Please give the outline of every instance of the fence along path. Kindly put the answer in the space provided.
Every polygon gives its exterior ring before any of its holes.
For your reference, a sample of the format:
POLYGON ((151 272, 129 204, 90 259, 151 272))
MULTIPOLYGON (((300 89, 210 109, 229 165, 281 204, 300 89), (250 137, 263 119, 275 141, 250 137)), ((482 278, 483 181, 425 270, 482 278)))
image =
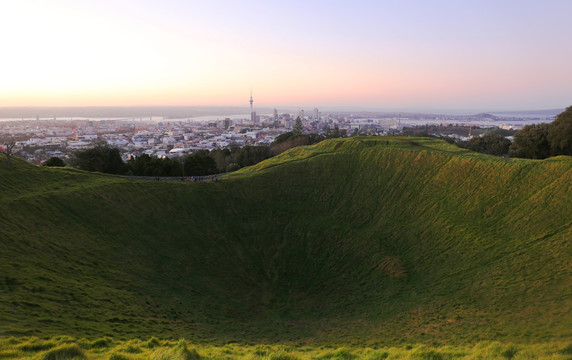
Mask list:
POLYGON ((224 178, 230 178, 238 175, 239 174, 234 175, 230 173, 219 173, 221 174, 216 174, 200 176, 186 176, 168 177, 146 176, 134 176, 124 175, 118 176, 130 180, 143 181, 166 182, 203 182, 220 181, 224 178))

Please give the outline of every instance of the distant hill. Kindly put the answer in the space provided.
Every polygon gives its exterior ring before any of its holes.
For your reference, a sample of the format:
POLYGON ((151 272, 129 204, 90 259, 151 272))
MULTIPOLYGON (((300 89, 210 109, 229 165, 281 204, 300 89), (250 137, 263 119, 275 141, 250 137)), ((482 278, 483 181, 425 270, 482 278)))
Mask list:
POLYGON ((495 116, 514 117, 554 117, 559 114, 566 110, 564 107, 559 109, 539 110, 517 111, 507 111, 493 112, 495 116))
POLYGON ((402 342, 471 343, 481 340, 536 341, 572 338, 572 157, 558 157, 540 161, 500 158, 474 153, 431 138, 376 138, 333 139, 313 146, 296 148, 249 168, 241 169, 238 176, 214 183, 145 182, 69 169, 40 168, 17 160, 9 172, 0 156, 0 335, 53 335, 135 337, 184 337, 194 342, 267 342, 389 344, 402 342))

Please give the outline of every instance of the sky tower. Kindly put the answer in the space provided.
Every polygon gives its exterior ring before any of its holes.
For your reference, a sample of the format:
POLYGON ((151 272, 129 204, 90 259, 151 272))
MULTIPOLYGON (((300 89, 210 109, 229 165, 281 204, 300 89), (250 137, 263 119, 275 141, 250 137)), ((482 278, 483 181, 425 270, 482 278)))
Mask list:
POLYGON ((252 94, 252 90, 251 88, 250 95, 250 101, 249 99, 251 114, 251 122, 254 123, 255 123, 255 113, 253 111, 253 101, 252 94))

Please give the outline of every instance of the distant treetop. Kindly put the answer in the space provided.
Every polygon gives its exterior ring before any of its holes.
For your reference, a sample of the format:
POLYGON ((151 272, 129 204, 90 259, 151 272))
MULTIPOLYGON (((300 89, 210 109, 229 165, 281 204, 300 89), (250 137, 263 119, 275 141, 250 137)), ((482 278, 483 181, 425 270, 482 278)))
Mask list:
POLYGON ((536 159, 543 159, 551 156, 566 155, 572 155, 572 106, 569 106, 564 112, 560 113, 552 123, 547 124, 527 125, 519 132, 515 134, 514 141, 510 148, 509 156, 536 159))

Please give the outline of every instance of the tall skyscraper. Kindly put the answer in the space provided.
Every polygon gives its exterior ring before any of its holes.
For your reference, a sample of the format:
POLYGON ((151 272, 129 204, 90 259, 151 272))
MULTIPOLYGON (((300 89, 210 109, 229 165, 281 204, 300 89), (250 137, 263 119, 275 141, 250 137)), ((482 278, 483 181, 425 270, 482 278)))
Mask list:
POLYGON ((275 108, 274 107, 273 113, 274 121, 278 121, 278 110, 275 108))
POLYGON ((250 93, 250 98, 249 102, 250 104, 251 122, 254 123, 255 123, 256 119, 255 113, 253 111, 253 106, 252 89, 250 93))

